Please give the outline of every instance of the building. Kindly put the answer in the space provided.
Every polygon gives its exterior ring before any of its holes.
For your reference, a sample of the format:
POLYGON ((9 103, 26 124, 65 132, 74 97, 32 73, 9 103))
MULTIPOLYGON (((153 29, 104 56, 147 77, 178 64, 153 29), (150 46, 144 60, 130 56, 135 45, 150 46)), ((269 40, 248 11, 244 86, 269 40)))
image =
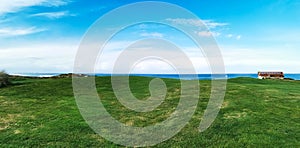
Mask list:
POLYGON ((258 79, 284 79, 284 73, 282 72, 258 72, 258 79))

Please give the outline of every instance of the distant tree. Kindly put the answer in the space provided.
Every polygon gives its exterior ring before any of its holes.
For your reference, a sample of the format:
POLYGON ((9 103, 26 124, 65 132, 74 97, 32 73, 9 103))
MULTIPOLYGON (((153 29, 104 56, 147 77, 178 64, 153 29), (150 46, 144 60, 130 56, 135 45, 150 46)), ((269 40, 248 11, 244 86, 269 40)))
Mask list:
POLYGON ((5 71, 1 71, 0 74, 0 87, 4 87, 10 84, 9 76, 5 71))

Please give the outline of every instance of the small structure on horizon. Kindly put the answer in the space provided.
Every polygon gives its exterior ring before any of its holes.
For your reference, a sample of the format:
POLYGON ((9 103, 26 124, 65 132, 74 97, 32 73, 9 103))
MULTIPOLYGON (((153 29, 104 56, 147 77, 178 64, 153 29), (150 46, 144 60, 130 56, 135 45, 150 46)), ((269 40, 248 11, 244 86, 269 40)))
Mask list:
POLYGON ((61 74, 57 76, 53 76, 52 78, 66 78, 79 77, 88 77, 88 75, 86 74, 78 74, 72 73, 69 73, 65 74, 61 74))
POLYGON ((284 73, 282 72, 258 72, 258 79, 284 79, 284 73))

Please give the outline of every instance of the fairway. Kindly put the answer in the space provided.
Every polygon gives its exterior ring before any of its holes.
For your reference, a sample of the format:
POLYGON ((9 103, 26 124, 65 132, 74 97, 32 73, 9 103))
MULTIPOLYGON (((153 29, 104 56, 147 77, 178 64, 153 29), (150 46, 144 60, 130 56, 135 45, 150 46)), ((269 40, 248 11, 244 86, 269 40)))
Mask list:
MULTIPOLYGON (((172 138, 157 145, 154 147, 300 147, 300 81, 278 80, 261 80, 250 78, 237 78, 228 80, 226 95, 221 109, 216 119, 211 126, 205 131, 199 134, 198 127, 210 96, 210 80, 200 80, 200 99, 195 113, 187 125, 176 135, 172 138)), ((122 147, 108 141, 96 134, 86 123, 79 112, 73 95, 72 82, 72 78, 59 78, 55 79, 51 78, 42 79, 34 78, 21 78, 13 80, 13 86, 0 88, 0 147, 122 147)), ((116 119, 129 126, 145 127, 166 120, 175 109, 180 98, 180 81, 175 79, 162 79, 165 81, 168 91, 164 102, 157 108, 150 112, 138 113, 123 106, 119 103, 114 94, 111 84, 110 77, 96 77, 97 90, 102 102, 110 114, 116 119)), ((148 86, 152 78, 142 77, 130 77, 130 87, 134 96, 143 100, 150 96, 148 86)))

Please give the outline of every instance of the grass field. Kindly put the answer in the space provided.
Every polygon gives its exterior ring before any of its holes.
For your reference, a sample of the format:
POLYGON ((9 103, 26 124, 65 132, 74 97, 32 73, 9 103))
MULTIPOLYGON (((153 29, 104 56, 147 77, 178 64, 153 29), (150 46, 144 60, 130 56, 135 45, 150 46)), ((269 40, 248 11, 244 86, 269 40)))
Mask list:
MULTIPOLYGON (((166 141, 155 146, 156 147, 266 147, 300 147, 300 81, 274 80, 260 80, 249 78, 238 78, 228 80, 226 96, 222 107, 217 117, 212 126, 202 133, 198 133, 198 127, 210 94, 210 81, 206 80, 200 80, 201 89, 200 98, 196 112, 188 124, 174 137, 166 141)), ((14 85, 0 89, 0 147, 120 147, 120 146, 106 140, 96 134, 85 122, 80 114, 74 99, 71 78, 62 78, 58 79, 19 79, 13 81, 14 85)), ((111 113, 113 117, 128 125, 135 126, 147 126, 162 121, 167 118, 174 109, 179 101, 180 89, 180 80, 164 79, 168 88, 168 92, 166 100, 156 109, 149 113, 137 113, 122 106, 117 100, 113 94, 109 77, 96 77, 97 89, 107 110, 111 113)), ((138 98, 147 98, 149 95, 148 84, 152 78, 136 77, 131 77, 130 85, 134 95, 138 98)))

